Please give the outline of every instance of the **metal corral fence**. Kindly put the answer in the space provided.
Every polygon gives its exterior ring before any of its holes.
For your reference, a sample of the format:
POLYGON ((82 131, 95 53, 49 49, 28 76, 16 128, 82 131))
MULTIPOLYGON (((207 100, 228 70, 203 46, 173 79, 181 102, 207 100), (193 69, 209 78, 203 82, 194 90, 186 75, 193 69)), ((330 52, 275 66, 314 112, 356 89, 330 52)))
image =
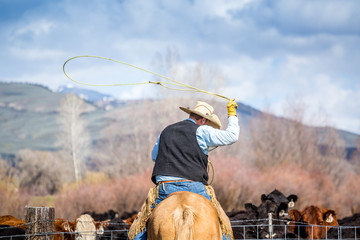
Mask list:
MULTIPOLYGON (((90 240, 88 239, 100 240, 104 239, 115 240, 127 240, 129 225, 121 221, 116 223, 110 221, 105 228, 95 229, 95 225, 91 222, 93 227, 91 231, 87 229, 81 232, 77 229, 64 232, 55 231, 54 225, 59 221, 66 222, 73 222, 73 220, 54 220, 54 209, 50 208, 26 208, 25 220, 25 224, 14 226, 10 226, 0 225, 0 240, 6 239, 9 240, 35 239, 66 240, 74 239, 78 240, 83 239, 90 240)), ((235 240, 247 239, 305 239, 351 239, 360 240, 360 226, 333 226, 333 227, 318 225, 308 225, 298 222, 291 222, 277 219, 273 219, 271 213, 268 218, 264 219, 231 221, 235 240)))
MULTIPOLYGON (((275 220, 267 219, 261 219, 254 221, 233 221, 231 222, 235 240, 247 239, 245 240, 256 239, 304 239, 301 235, 301 231, 305 228, 310 229, 310 235, 305 238, 308 239, 316 239, 313 233, 318 229, 325 229, 325 236, 321 239, 352 239, 359 240, 360 226, 336 226, 332 227, 316 225, 305 225, 300 223, 292 225, 278 223, 274 224, 275 220), (295 233, 291 231, 291 228, 295 229, 295 233), (265 221, 270 222, 265 224, 265 221), (258 224, 259 221, 263 223, 258 224)), ((126 229, 121 229, 117 230, 106 230, 100 233, 96 233, 95 231, 69 232, 51 232, 32 234, 16 234, 14 231, 11 235, 5 236, 0 236, 0 239, 14 240, 31 239, 54 239, 58 240, 77 239, 93 239, 100 240, 104 239, 115 240, 127 240, 128 230, 126 229)), ((125 228, 129 226, 124 223, 109 223, 109 226, 115 228, 125 228)), ((0 233, 13 229, 13 227, 0 227, 0 233)))
MULTIPOLYGON (((331 226, 315 225, 307 225, 303 223, 295 223, 289 224, 279 223, 267 224, 263 223, 259 224, 257 220, 247 221, 243 221, 240 220, 236 221, 231 221, 232 228, 234 235, 234 239, 239 240, 244 239, 248 240, 253 239, 318 239, 349 239, 360 240, 360 226, 331 226), (323 236, 319 238, 316 235, 316 231, 323 232, 323 236), (308 233, 304 232, 307 231, 308 233)), ((264 219, 260 221, 265 221, 270 219, 264 219)))

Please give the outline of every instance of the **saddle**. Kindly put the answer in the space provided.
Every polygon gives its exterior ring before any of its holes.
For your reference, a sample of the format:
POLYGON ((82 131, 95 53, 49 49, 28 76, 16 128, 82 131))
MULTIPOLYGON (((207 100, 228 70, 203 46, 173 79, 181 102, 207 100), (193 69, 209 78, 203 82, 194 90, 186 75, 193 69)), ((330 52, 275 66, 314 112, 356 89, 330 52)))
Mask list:
MULTIPOLYGON (((147 198, 142 206, 140 211, 137 216, 130 228, 128 236, 130 240, 133 240, 137 234, 142 232, 146 229, 146 224, 150 216, 153 209, 152 206, 155 205, 155 201, 158 197, 159 189, 159 184, 149 190, 147 198)), ((205 185, 207 193, 211 198, 211 203, 215 208, 218 214, 221 228, 223 234, 230 236, 231 240, 235 239, 234 238, 232 230, 230 221, 220 204, 217 200, 215 194, 214 189, 209 185, 205 185)))

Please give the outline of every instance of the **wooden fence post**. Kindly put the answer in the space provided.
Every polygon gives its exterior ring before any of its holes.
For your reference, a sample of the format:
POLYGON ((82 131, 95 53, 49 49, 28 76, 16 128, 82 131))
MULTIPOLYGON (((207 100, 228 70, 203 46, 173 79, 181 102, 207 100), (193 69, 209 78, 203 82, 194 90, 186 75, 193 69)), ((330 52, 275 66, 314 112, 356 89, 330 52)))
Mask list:
POLYGON ((27 236, 26 240, 38 239, 45 240, 53 240, 55 236, 51 233, 54 233, 54 227, 55 209, 50 207, 25 207, 25 218, 26 230, 25 232, 27 236))

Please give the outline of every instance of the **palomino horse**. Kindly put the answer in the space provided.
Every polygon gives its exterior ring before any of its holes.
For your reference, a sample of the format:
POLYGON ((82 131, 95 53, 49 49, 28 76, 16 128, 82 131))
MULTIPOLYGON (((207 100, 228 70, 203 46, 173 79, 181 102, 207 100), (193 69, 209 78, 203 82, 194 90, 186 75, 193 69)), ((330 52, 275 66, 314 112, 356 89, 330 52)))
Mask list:
POLYGON ((209 200, 198 194, 190 192, 177 192, 172 194, 166 199, 161 202, 153 211, 147 223, 147 238, 150 240, 193 240, 193 239, 200 240, 222 240, 222 235, 218 215, 216 210, 209 200))

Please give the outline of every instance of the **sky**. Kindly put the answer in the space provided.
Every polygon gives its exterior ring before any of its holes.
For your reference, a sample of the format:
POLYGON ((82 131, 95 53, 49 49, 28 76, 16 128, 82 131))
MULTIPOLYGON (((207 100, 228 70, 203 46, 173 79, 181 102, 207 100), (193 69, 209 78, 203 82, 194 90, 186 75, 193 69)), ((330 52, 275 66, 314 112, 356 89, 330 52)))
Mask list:
MULTIPOLYGON (((216 93, 229 97, 260 110, 268 110, 280 116, 285 116, 289 105, 301 103, 306 108, 307 120, 313 124, 324 124, 324 120, 311 120, 326 118, 326 124, 355 133, 360 133, 360 1, 356 0, 182 0, 0 0, 0 81, 9 82, 25 82, 42 84, 54 90, 61 86, 72 84, 111 95, 120 99, 130 99, 153 96, 152 88, 136 86, 131 88, 121 87, 98 87, 81 85, 73 82, 64 75, 62 67, 65 61, 75 56, 90 55, 105 57, 121 61, 156 72, 156 60, 160 56, 165 57, 168 52, 176 52, 180 57, 182 66, 194 66, 200 63, 218 71, 226 78, 222 89, 215 89, 216 93)), ((66 66, 72 78, 76 80, 101 84, 111 83, 138 82, 153 80, 153 76, 140 74, 140 70, 126 68, 121 64, 98 59, 81 59, 71 60, 66 66)))

